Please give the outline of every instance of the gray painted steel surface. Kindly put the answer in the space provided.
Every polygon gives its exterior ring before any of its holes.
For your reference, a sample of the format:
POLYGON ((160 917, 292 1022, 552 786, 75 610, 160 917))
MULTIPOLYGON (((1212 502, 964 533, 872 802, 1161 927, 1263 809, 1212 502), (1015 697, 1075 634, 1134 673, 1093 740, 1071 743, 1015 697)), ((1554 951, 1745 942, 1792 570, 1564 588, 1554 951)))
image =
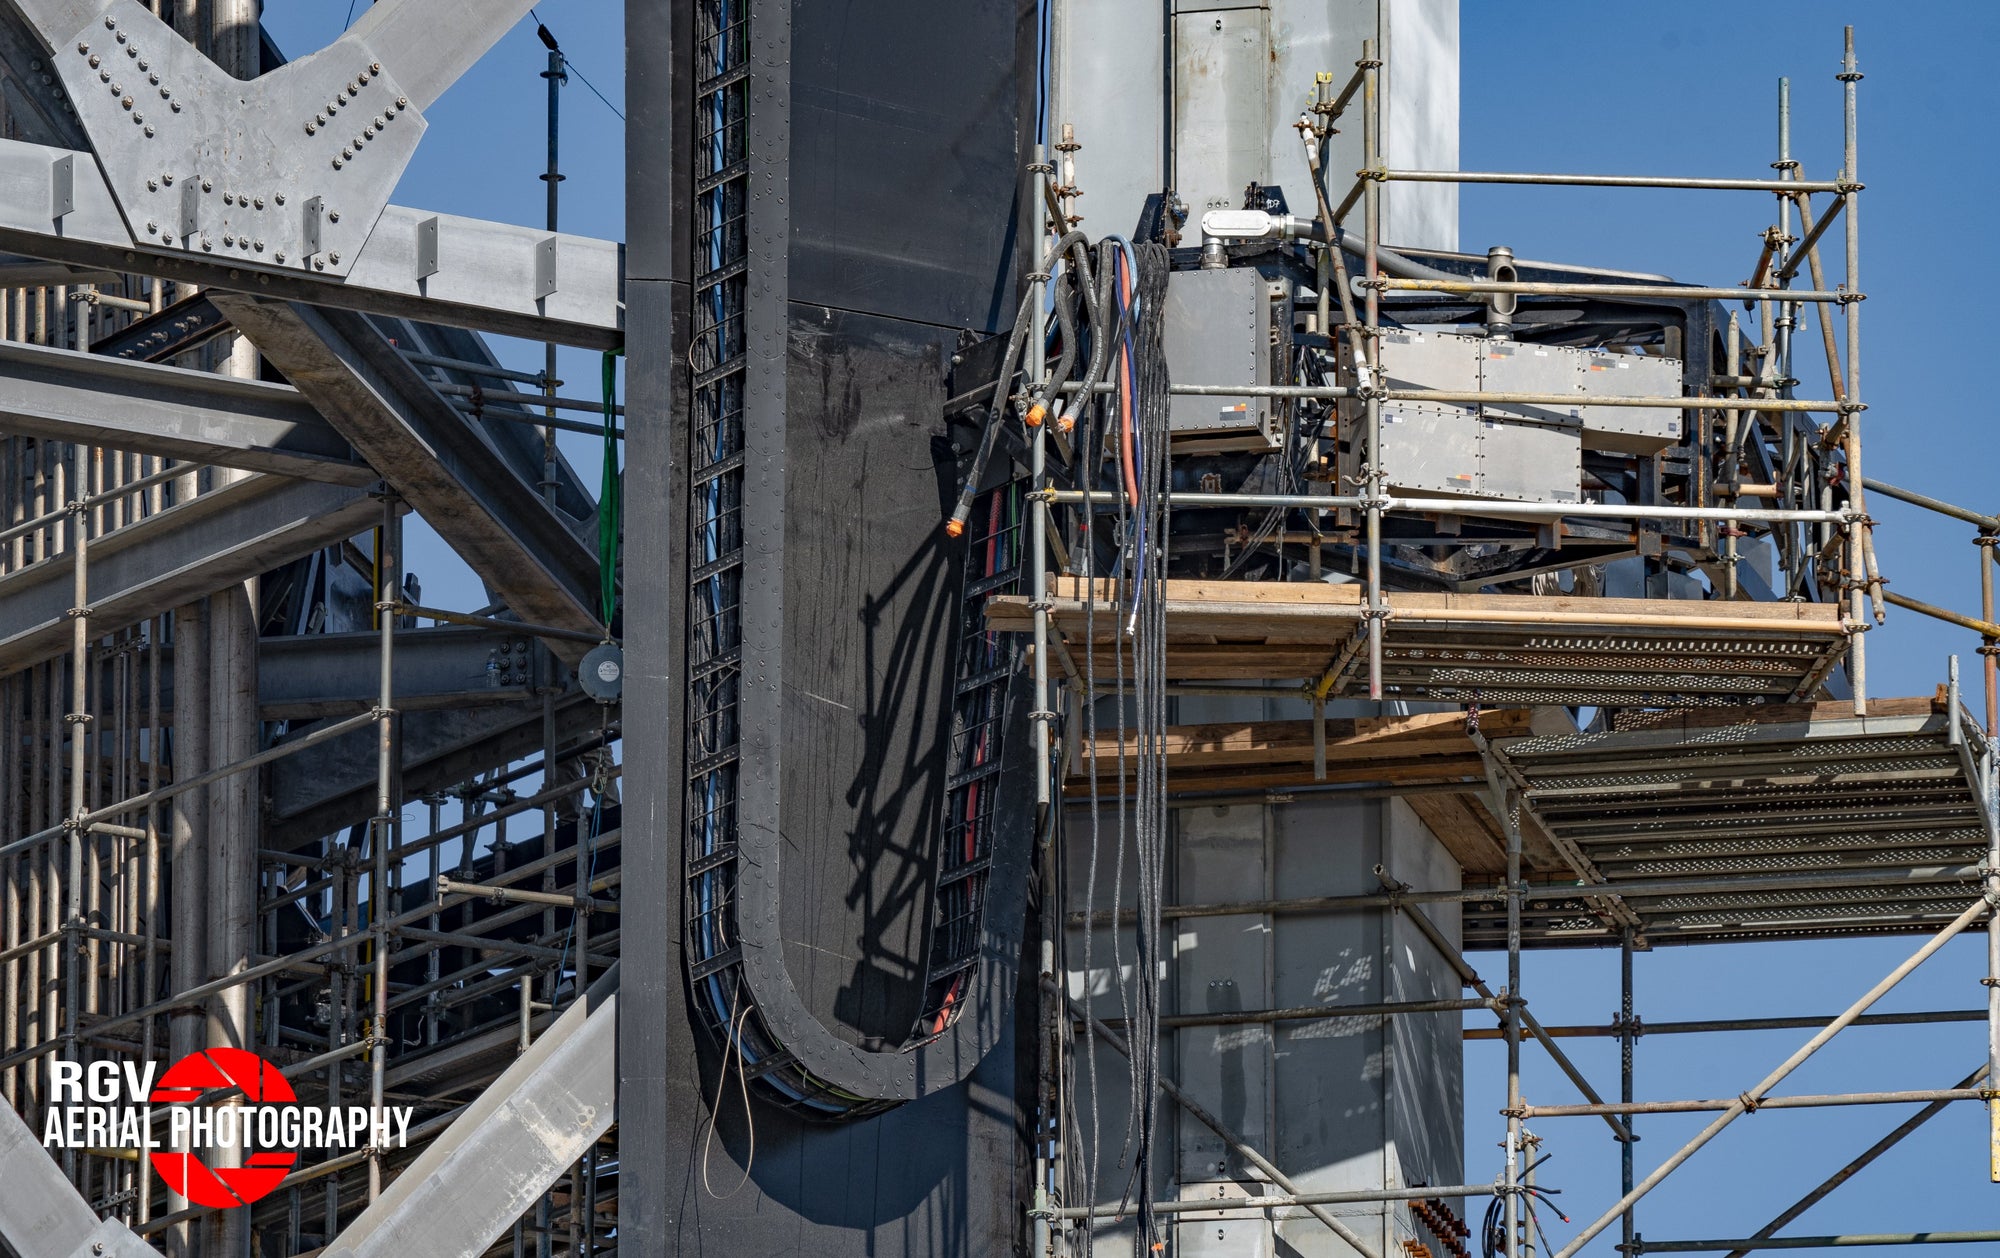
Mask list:
POLYGON ((143 222, 137 240, 127 228, 111 190, 88 155, 67 149, 0 140, 0 249, 25 256, 95 268, 137 268, 173 280, 256 293, 595 348, 611 348, 622 343, 620 246, 583 237, 557 235, 559 288, 544 298, 535 296, 535 250, 551 237, 546 231, 391 206, 384 210, 344 279, 281 271, 239 257, 222 259, 208 253, 187 255, 146 242, 143 222), (438 220, 440 273, 419 280, 416 263, 419 226, 430 218, 438 220), (58 222, 50 212, 56 164, 67 157, 73 166, 75 208, 58 222))
MULTIPOLYGON (((91 541, 89 577, 93 624, 105 627, 132 624, 243 581, 367 530, 380 520, 381 507, 366 491, 346 486, 250 477, 200 495, 91 541)), ((59 654, 69 643, 73 572, 70 557, 58 555, 0 578, 0 669, 12 669, 59 654)))
POLYGON ((386 1258, 420 1254, 428 1258, 475 1258, 514 1223, 613 1125, 617 1111, 618 970, 615 966, 574 1003, 499 1077, 326 1247, 327 1258, 386 1258))
POLYGON ((91 444, 195 462, 352 486, 369 485, 380 479, 305 399, 289 386, 11 341, 0 343, 0 423, 10 433, 91 444))
MULTIPOLYGON (((350 314, 218 293, 217 306, 256 343, 260 351, 304 393, 519 616, 530 622, 592 634, 603 632, 594 615, 598 585, 597 558, 465 417, 450 406, 367 321, 350 314)), ((586 647, 574 642, 555 642, 551 649, 573 663, 586 647)))

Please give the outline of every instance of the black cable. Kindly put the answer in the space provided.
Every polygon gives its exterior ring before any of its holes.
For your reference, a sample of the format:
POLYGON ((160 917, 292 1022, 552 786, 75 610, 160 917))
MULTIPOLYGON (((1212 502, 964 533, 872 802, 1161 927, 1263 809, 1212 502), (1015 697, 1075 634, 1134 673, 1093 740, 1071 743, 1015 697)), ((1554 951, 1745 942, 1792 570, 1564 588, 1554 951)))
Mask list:
MULTIPOLYGON (((623 122, 627 120, 623 112, 615 105, 588 79, 568 56, 564 54, 563 61, 564 72, 575 76, 594 95, 623 122)), ((535 9, 531 7, 528 16, 537 23, 537 36, 551 52, 560 52, 555 36, 540 19, 535 9)), ((351 18, 352 0, 349 13, 351 18)))
POLYGON ((1164 247, 1149 243, 1135 249, 1135 295, 1139 312, 1134 338, 1132 423, 1137 430, 1136 605, 1130 621, 1138 746, 1134 823, 1139 908, 1138 1013, 1130 1032, 1141 1105, 1136 1177, 1143 1186, 1135 1234, 1135 1258, 1149 1258, 1161 1237, 1150 1185, 1160 1085, 1160 985, 1157 977, 1162 949, 1168 827, 1164 744, 1167 710, 1165 687, 1165 583, 1169 520, 1167 506, 1169 403, 1163 317, 1170 262, 1164 247))

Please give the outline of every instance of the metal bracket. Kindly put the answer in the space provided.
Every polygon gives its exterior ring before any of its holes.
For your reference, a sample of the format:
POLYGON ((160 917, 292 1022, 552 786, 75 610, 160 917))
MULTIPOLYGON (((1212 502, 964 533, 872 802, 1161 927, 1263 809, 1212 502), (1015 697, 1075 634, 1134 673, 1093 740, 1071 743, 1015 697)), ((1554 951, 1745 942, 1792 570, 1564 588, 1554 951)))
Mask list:
POLYGON ((557 292, 557 236, 549 236, 537 244, 534 259, 535 269, 533 291, 534 298, 539 301, 557 292))
POLYGON ((51 218, 59 225, 64 217, 76 209, 75 186, 75 154, 65 154, 54 161, 51 168, 51 218))
POLYGON ((416 278, 422 281, 440 270, 439 253, 439 234, 440 220, 436 215, 418 222, 416 233, 416 278))

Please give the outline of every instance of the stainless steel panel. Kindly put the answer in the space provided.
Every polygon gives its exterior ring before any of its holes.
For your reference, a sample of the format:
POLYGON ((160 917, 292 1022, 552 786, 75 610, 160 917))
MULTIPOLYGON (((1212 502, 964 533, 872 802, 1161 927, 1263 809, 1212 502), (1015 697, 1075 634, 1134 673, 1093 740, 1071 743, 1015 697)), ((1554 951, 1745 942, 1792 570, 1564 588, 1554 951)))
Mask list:
MULTIPOLYGON (((1633 454, 1651 454, 1682 440, 1683 412, 1664 408, 1583 406, 1580 413, 1587 447, 1633 454)), ((1684 365, 1679 359, 1618 353, 1589 353, 1584 356, 1579 389, 1586 396, 1681 396, 1684 365)))
POLYGON ((1474 408, 1437 404, 1395 402, 1382 406, 1383 462, 1391 493, 1438 493, 1471 495, 1478 492, 1483 431, 1474 408))
POLYGON ((1082 149, 1076 156, 1079 181, 1086 194, 1077 206, 1092 237, 1131 232, 1147 195, 1166 186, 1164 128, 1163 10, 1156 0, 1053 0, 1049 114, 1051 134, 1059 138, 1063 124, 1072 124, 1082 149))
MULTIPOLYGON (((1267 147, 1267 106, 1270 66, 1267 15, 1263 9, 1233 9, 1178 15, 1174 18, 1173 112, 1176 186, 1195 220, 1208 209, 1240 207, 1246 184, 1271 182, 1272 156, 1267 147)), ((1294 180, 1303 193, 1311 190, 1302 180, 1294 180)))
POLYGON ((1580 500, 1581 472, 1581 440, 1577 429, 1516 421, 1487 409, 1480 422, 1478 491, 1481 496, 1500 499, 1559 502, 1574 502, 1580 500))
MULTIPOLYGON (((1573 395, 1579 394, 1583 352, 1563 346, 1547 346, 1508 341, 1483 342, 1480 389, 1482 393, 1523 393, 1573 395)), ((1580 403, 1561 406, 1528 406, 1482 402, 1486 417, 1551 425, 1579 425, 1580 403)))
POLYGON ((1389 387, 1399 389, 1446 389, 1468 391, 1479 388, 1484 339, 1445 333, 1406 331, 1384 331, 1381 340, 1381 360, 1385 380, 1389 387))

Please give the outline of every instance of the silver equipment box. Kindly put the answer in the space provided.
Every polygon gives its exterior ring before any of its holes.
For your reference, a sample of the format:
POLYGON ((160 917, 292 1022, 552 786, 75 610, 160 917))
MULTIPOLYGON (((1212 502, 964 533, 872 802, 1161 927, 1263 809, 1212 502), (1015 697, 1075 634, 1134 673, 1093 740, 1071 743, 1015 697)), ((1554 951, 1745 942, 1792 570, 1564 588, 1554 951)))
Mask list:
MULTIPOLYGON (((1250 267, 1174 272, 1168 285, 1163 316, 1164 337, 1172 381, 1177 384, 1284 383, 1291 340, 1292 315, 1289 285, 1265 278, 1250 267)), ((1283 446, 1285 403, 1268 397, 1175 395, 1171 399, 1169 426, 1176 451, 1267 450, 1283 446)))
MULTIPOLYGON (((1587 448, 1647 456, 1682 441, 1684 412, 1666 408, 1585 405, 1580 410, 1587 448)), ((1674 397, 1682 396, 1682 362, 1677 359, 1621 353, 1593 352, 1584 354, 1579 389, 1585 396, 1674 397)))
MULTIPOLYGON (((1383 466, 1390 493, 1573 503, 1580 498, 1581 472, 1580 422, 1572 416, 1573 409, 1466 402, 1390 401, 1383 403, 1383 466)), ((1580 368, 1579 352, 1565 348, 1529 346, 1455 334, 1385 330, 1380 342, 1383 379, 1392 390, 1438 389, 1466 395, 1494 391, 1529 393, 1575 392, 1580 368)), ((1358 435, 1363 408, 1352 405, 1344 411, 1352 436, 1358 435)), ((1350 456, 1349 478, 1359 477, 1358 460, 1350 456)))

